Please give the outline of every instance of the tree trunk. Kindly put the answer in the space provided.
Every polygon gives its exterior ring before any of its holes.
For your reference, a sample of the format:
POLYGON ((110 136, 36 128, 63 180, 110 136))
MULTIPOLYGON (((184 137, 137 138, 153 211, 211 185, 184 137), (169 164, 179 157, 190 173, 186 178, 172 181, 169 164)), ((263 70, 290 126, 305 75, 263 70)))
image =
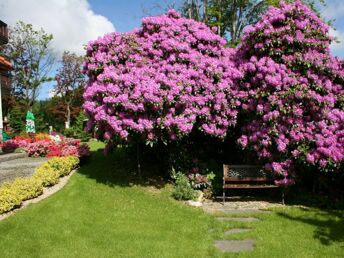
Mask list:
POLYGON ((70 128, 70 118, 71 114, 70 107, 70 103, 66 103, 67 112, 66 113, 66 117, 65 128, 68 129, 70 128))
POLYGON ((208 0, 204 0, 203 3, 203 21, 206 25, 208 21, 208 12, 207 14, 208 10, 208 0))

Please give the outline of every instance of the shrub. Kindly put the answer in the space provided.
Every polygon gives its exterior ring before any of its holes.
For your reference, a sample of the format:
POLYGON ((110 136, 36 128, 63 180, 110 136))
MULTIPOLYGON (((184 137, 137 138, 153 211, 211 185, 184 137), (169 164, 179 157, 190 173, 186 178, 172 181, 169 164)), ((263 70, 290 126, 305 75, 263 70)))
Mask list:
POLYGON ((28 156, 37 157, 45 157, 49 152, 50 148, 52 148, 52 145, 56 145, 55 144, 48 140, 41 140, 31 143, 29 143, 25 148, 28 154, 28 156))
POLYGON ((4 142, 3 141, 2 147, 2 151, 6 153, 11 153, 15 151, 16 149, 20 147, 17 141, 15 140, 9 140, 4 142))
POLYGON ((42 194, 43 192, 43 188, 41 180, 40 180, 36 178, 18 178, 12 183, 11 184, 11 188, 12 190, 22 201, 34 198, 42 194))
POLYGON ((206 175, 203 175, 197 172, 191 172, 187 176, 192 187, 192 188, 197 189, 204 189, 211 188, 212 184, 212 180, 213 180, 215 176, 214 172, 213 174, 212 172, 206 175))
POLYGON ((78 145, 78 157, 89 157, 91 154, 89 145, 84 143, 85 144, 81 144, 79 147, 78 145))
POLYGON ((43 164, 35 170, 35 172, 33 176, 36 179, 41 180, 43 186, 49 186, 54 185, 57 183, 58 183, 60 175, 59 171, 55 169, 54 169, 48 162, 43 164))
POLYGON ((172 178, 175 179, 175 183, 173 193, 172 191, 172 195, 175 199, 180 200, 190 200, 195 199, 197 195, 195 191, 192 187, 188 179, 183 173, 179 172, 172 174, 172 178))
POLYGON ((0 214, 11 210, 15 208, 20 206, 22 201, 19 195, 14 192, 12 188, 10 183, 6 183, 0 186, 0 214))
POLYGON ((69 174, 72 170, 76 168, 79 162, 79 159, 76 157, 72 156, 68 156, 66 157, 55 157, 50 160, 47 162, 50 167, 57 171, 60 176, 64 176, 69 174))
POLYGON ((201 131, 211 136, 224 137, 227 131, 228 127, 236 123, 237 107, 240 103, 236 99, 235 80, 241 77, 239 70, 234 66, 233 55, 235 51, 231 49, 225 48, 226 41, 204 24, 190 19, 183 18, 175 10, 170 10, 167 14, 156 17, 148 17, 143 19, 141 28, 129 33, 112 33, 89 43, 87 47, 87 54, 84 65, 84 69, 89 78, 89 83, 85 86, 84 101, 83 106, 88 117, 88 130, 97 127, 98 138, 117 140, 127 140, 138 135, 150 143, 159 139, 168 140, 175 140, 189 134, 193 129, 201 131))
POLYGON ((243 118, 242 129, 243 134, 239 140, 239 144, 244 148, 252 150, 266 164, 266 168, 273 171, 279 179, 278 184, 289 184, 294 181, 290 179, 295 175, 295 165, 306 167, 308 166, 325 171, 340 171, 344 160, 344 84, 343 63, 337 58, 331 56, 329 47, 332 39, 329 35, 329 26, 322 21, 319 17, 300 1, 289 4, 281 3, 281 8, 270 7, 268 11, 256 25, 246 29, 238 53, 241 60, 240 68, 244 73, 244 79, 240 85, 242 109, 240 116, 243 118))

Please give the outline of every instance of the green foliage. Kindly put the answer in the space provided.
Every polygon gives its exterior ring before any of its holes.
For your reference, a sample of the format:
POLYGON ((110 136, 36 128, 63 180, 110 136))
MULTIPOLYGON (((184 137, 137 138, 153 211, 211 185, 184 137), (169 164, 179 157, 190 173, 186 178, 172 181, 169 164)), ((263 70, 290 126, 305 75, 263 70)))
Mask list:
POLYGON ((72 128, 68 129, 65 130, 65 135, 71 137, 79 139, 84 142, 88 141, 91 137, 91 135, 85 131, 85 123, 87 120, 87 118, 83 111, 80 111, 78 116, 77 116, 72 128))
POLYGON ((174 189, 172 193, 172 195, 175 199, 180 200, 192 200, 196 198, 196 193, 195 191, 191 186, 187 177, 182 173, 173 171, 172 173, 172 177, 175 181, 174 189))
POLYGON ((17 135, 18 134, 22 134, 20 133, 25 132, 25 116, 26 112, 23 108, 23 107, 18 104, 17 103, 10 111, 9 122, 11 127, 13 131, 13 134, 17 135))
POLYGON ((12 62, 13 66, 12 72, 13 84, 14 86, 12 90, 13 95, 22 100, 25 104, 26 111, 30 109, 38 96, 41 84, 52 80, 53 79, 47 76, 54 62, 54 56, 50 48, 50 44, 53 38, 51 34, 46 33, 42 28, 39 30, 35 30, 31 24, 27 24, 21 21, 19 21, 14 27, 10 27, 9 32, 9 41, 2 50, 9 58, 12 62))
MULTIPOLYGON (((240 0, 236 1, 230 0, 183 0, 181 7, 181 12, 185 17, 204 22, 210 27, 215 27, 219 35, 223 36, 228 39, 228 44, 233 47, 240 43, 240 39, 242 35, 244 28, 257 22, 262 14, 265 12, 269 5, 279 6, 280 0, 240 0)), ((303 2, 311 7, 319 16, 321 15, 319 7, 326 6, 325 0, 303 0, 303 2)), ((296 0, 287 0, 284 2, 293 2, 296 0)))

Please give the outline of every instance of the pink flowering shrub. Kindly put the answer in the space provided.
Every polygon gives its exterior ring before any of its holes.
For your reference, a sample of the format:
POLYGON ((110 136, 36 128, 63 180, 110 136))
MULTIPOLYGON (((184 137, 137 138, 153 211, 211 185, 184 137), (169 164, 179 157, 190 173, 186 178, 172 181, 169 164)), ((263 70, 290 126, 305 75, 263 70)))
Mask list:
POLYGON ((332 40, 329 34, 329 27, 312 11, 299 1, 291 4, 282 3, 280 8, 271 7, 257 24, 247 29, 243 37, 238 53, 239 64, 245 78, 240 85, 240 97, 244 117, 242 135, 238 141, 243 148, 253 150, 260 158, 266 162, 266 168, 271 170, 282 179, 277 184, 291 183, 290 179, 293 174, 293 168, 295 164, 305 164, 318 167, 324 170, 339 170, 344 160, 344 74, 343 63, 337 58, 331 56, 329 46, 332 40))
POLYGON ((38 141, 30 143, 26 145, 25 149, 28 154, 29 157, 44 157, 48 154, 52 144, 53 145, 55 144, 51 142, 46 140, 38 140, 38 141))
POLYGON ((88 145, 84 144, 80 144, 80 140, 64 137, 59 137, 58 141, 52 140, 55 138, 49 139, 38 139, 31 143, 26 144, 24 148, 30 157, 52 157, 59 156, 57 157, 70 156, 74 156, 79 157, 90 156, 90 150, 88 145))
POLYGON ((79 156, 78 147, 73 145, 67 145, 63 147, 61 151, 61 156, 77 156, 77 157, 79 156))
POLYGON ((87 54, 84 64, 84 70, 90 79, 85 89, 83 106, 89 118, 88 130, 96 126, 98 130, 98 137, 105 139, 128 139, 132 136, 140 135, 144 139, 152 140, 158 138, 175 140, 190 133, 194 128, 216 137, 224 137, 229 126, 236 124, 237 107, 240 103, 237 99, 235 80, 242 76, 235 66, 233 61, 235 50, 225 48, 225 40, 216 34, 204 24, 188 19, 182 18, 175 10, 170 10, 167 14, 155 17, 148 17, 143 19, 141 28, 128 33, 112 33, 89 43, 87 47, 87 54))

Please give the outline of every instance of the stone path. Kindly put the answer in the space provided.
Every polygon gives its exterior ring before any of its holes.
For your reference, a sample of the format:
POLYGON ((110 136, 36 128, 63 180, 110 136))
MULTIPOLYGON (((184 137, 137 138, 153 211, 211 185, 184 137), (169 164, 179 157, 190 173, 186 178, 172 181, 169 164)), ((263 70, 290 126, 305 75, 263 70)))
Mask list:
POLYGON ((225 233, 225 235, 230 235, 240 233, 244 233, 249 232, 253 229, 247 228, 232 228, 234 229, 227 230, 225 233))
MULTIPOLYGON (((217 212, 224 215, 216 217, 217 220, 224 222, 236 221, 246 223, 259 223, 260 219, 252 216, 255 214, 269 212, 260 209, 278 206, 280 205, 275 203, 270 203, 266 201, 236 201, 226 202, 225 204, 218 202, 207 201, 203 203, 202 207, 204 211, 218 216, 217 212), (234 217, 226 216, 224 214, 233 215, 237 215, 234 217)), ((232 252, 251 251, 255 249, 255 245, 256 241, 253 237, 248 239, 240 240, 216 240, 214 244, 216 248, 223 252, 232 252)), ((249 232, 253 229, 247 228, 233 228, 224 232, 224 235, 232 235, 249 232)))
POLYGON ((222 221, 231 221, 248 222, 255 222, 260 220, 254 217, 216 217, 217 220, 222 221))
POLYGON ((32 175, 37 167, 48 160, 48 158, 30 158, 26 157, 26 153, 24 157, 23 158, 23 154, 22 154, 15 156, 11 155, 10 157, 5 157, 5 155, 1 155, 0 160, 0 185, 5 182, 13 180, 18 177, 28 177, 32 175))
POLYGON ((205 200, 202 204, 202 207, 206 212, 213 213, 217 211, 223 211, 225 210, 230 212, 234 210, 247 210, 258 211, 264 209, 276 207, 283 207, 283 205, 279 203, 276 203, 276 200, 266 201, 268 200, 258 200, 251 198, 230 197, 232 198, 230 198, 225 199, 227 200, 223 205, 222 201, 205 200))
MULTIPOLYGON (((255 239, 245 239, 243 240, 218 240, 214 242, 215 247, 216 247, 223 252, 231 252, 250 251, 254 250, 255 246, 255 239)), ((254 217, 216 217, 217 220, 222 221, 230 221, 251 222, 255 222, 260 221, 260 220, 254 217)), ((248 228, 234 228, 228 230, 223 234, 228 235, 232 235, 242 233, 250 232, 252 230, 248 228)), ((254 211, 252 210, 247 210, 249 211, 241 210, 226 210, 225 213, 237 214, 238 213, 251 213, 254 211)))

